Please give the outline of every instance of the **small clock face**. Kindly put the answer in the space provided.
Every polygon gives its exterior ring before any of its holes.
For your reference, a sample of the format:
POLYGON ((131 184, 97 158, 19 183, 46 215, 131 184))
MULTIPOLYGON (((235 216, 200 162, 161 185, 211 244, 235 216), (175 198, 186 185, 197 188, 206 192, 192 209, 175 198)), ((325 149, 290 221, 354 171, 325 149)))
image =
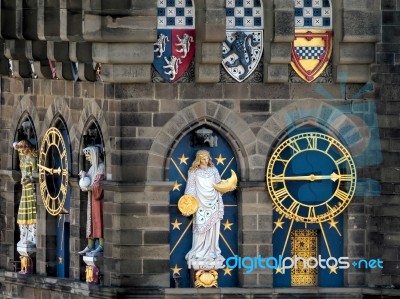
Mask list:
POLYGON ((43 138, 40 149, 40 153, 38 166, 39 170, 39 179, 41 195, 46 210, 52 215, 57 215, 63 211, 68 189, 68 166, 67 151, 63 137, 60 131, 56 128, 53 127, 48 129, 43 138))
POLYGON ((328 221, 343 212, 350 202, 354 194, 356 186, 356 169, 355 164, 349 152, 338 140, 326 134, 313 132, 308 132, 292 136, 279 145, 272 155, 267 167, 266 177, 268 190, 273 202, 274 208, 277 212, 289 218, 299 222, 314 223, 328 221))

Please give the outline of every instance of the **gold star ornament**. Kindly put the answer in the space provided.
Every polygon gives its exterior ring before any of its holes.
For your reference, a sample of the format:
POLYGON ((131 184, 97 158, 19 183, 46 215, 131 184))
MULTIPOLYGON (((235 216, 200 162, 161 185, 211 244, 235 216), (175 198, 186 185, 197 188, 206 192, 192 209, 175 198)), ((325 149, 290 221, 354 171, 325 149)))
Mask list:
POLYGON ((223 267, 224 275, 225 276, 227 275, 232 276, 232 274, 231 273, 233 269, 231 268, 225 267, 224 269, 223 267))
POLYGON ((183 153, 182 156, 179 158, 178 159, 180 160, 180 164, 186 164, 187 166, 187 160, 190 158, 186 157, 183 153))
POLYGON ((177 263, 174 268, 170 268, 173 272, 173 274, 177 274, 180 275, 180 270, 181 272, 182 268, 178 268, 177 263))
POLYGON ((175 219, 176 220, 172 223, 170 224, 173 226, 173 230, 177 229, 180 230, 180 225, 181 225, 183 224, 177 221, 179 220, 175 219))
POLYGON ((232 230, 231 227, 234 223, 230 223, 229 220, 228 218, 224 224, 223 222, 224 230, 232 230))
POLYGON ((179 184, 176 180, 172 191, 180 191, 180 186, 181 188, 182 184, 179 184))
POLYGON ((220 154, 218 158, 215 158, 216 162, 217 160, 217 165, 221 164, 224 165, 224 160, 226 160, 226 158, 223 158, 221 154, 220 154))

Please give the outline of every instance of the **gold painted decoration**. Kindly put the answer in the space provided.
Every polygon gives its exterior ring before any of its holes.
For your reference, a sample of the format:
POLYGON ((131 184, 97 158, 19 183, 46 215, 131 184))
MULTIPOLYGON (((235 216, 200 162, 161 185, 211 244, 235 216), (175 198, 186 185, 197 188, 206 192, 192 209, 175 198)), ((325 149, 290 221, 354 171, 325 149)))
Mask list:
POLYGON ((178 202, 178 208, 180 212, 181 212, 183 216, 189 216, 194 214, 197 210, 199 206, 199 204, 197 199, 195 196, 188 194, 181 196, 178 202))
POLYGON ((197 270, 195 274, 195 281, 194 283, 196 288, 203 288, 218 287, 218 272, 215 270, 197 270))
POLYGON ((222 193, 226 193, 235 190, 237 186, 237 176, 235 172, 231 168, 231 177, 225 180, 223 180, 219 183, 217 184, 213 184, 213 187, 218 191, 222 193))
MULTIPOLYGON (((292 246, 291 251, 292 258, 295 256, 303 258, 305 260, 318 257, 318 237, 317 230, 303 229, 305 230, 293 230, 291 233, 291 242, 292 246)), ((291 268, 291 286, 317 286, 318 280, 318 266, 313 268, 309 267, 304 267, 304 262, 299 258, 296 266, 291 268)))
POLYGON ((64 206, 67 197, 69 176, 68 169, 68 156, 65 142, 61 132, 56 127, 52 127, 47 130, 44 136, 40 147, 38 169, 39 167, 39 180, 41 196, 44 205, 49 214, 55 216, 65 211, 64 206))
POLYGON ((351 201, 355 192, 357 177, 355 164, 349 152, 343 144, 336 139, 326 134, 314 132, 308 132, 295 135, 287 139, 275 149, 267 166, 266 178, 268 191, 273 202, 274 209, 280 214, 297 222, 312 223, 319 223, 331 220, 344 211, 351 201), (312 200, 298 191, 316 187, 321 183, 325 183, 327 187, 324 195, 319 194, 312 200), (331 164, 328 174, 322 164, 322 160, 331 164), (297 167, 303 161, 307 161, 307 170, 297 167), (319 158, 308 161, 310 155, 315 155, 319 158))

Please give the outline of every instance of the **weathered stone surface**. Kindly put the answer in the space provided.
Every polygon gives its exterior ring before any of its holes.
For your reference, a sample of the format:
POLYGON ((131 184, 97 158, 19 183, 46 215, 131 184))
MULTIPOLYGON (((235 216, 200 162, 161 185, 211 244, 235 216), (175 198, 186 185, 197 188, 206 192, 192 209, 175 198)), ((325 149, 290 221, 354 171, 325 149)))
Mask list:
POLYGON ((264 77, 265 82, 272 83, 286 83, 288 80, 289 71, 288 66, 287 64, 269 64, 268 66, 264 68, 264 77))
POLYGON ((196 82, 199 83, 214 83, 219 82, 220 78, 220 65, 218 64, 196 64, 196 68, 195 72, 196 82))
POLYGON ((96 42, 139 42, 146 43, 155 41, 157 37, 156 30, 156 19, 155 15, 151 16, 129 16, 119 17, 105 16, 90 14, 85 14, 84 17, 85 26, 83 30, 83 36, 85 40, 96 42))
POLYGON ((371 43, 342 43, 340 46, 340 64, 370 64, 374 62, 375 58, 375 44, 371 43))
POLYGON ((141 83, 150 82, 151 78, 151 64, 123 64, 125 65, 119 64, 102 64, 102 79, 104 82, 127 83, 141 83))
POLYGON ((274 41, 277 42, 291 42, 294 38, 294 9, 275 9, 274 22, 275 27, 274 36, 274 41))
POLYGON ((345 10, 343 13, 343 41, 348 42, 376 42, 380 40, 380 33, 381 15, 379 11, 371 10, 345 10))
POLYGON ((154 56, 153 53, 153 43, 100 43, 94 42, 92 46, 92 56, 94 61, 102 63, 111 64, 143 64, 147 63, 152 64, 154 56))
POLYGON ((222 43, 213 43, 207 42, 209 43, 202 43, 196 50, 201 55, 201 59, 200 62, 204 64, 218 64, 222 62, 222 43))

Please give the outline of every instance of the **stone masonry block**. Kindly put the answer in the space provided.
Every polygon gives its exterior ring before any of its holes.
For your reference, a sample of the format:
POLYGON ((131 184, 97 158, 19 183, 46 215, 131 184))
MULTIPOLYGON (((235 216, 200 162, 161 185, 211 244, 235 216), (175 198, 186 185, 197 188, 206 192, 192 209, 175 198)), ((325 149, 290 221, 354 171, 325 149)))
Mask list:
POLYGON ((114 64, 102 64, 102 78, 104 82, 123 83, 145 83, 151 81, 151 63, 147 64, 126 64, 122 65, 114 64))
POLYGON ((218 64, 196 64, 195 71, 195 77, 196 83, 215 83, 219 82, 220 78, 220 65, 218 64))
POLYGON ((86 13, 84 16, 85 25, 83 31, 84 39, 88 41, 109 42, 153 42, 157 39, 156 23, 157 25, 156 16, 130 16, 120 17, 102 16, 86 13))
POLYGON ((290 0, 275 0, 274 3, 275 9, 290 9, 294 10, 294 1, 290 0))
POLYGON ((203 43, 198 47, 199 51, 200 54, 201 52, 201 63, 208 64, 217 64, 221 63, 222 59, 221 57, 222 53, 222 43, 218 42, 216 43, 203 43))
POLYGON ((257 231, 244 231, 243 233, 242 231, 243 243, 246 244, 262 244, 271 243, 272 239, 272 234, 271 232, 257 231))
POLYGON ((264 67, 264 81, 270 83, 284 83, 288 82, 289 71, 288 66, 287 64, 270 64, 264 67))
POLYGON ((375 10, 380 10, 380 1, 372 0, 345 0, 347 1, 343 1, 343 8, 346 10, 363 10, 363 9, 367 10, 371 10, 371 11, 375 10))
POLYGON ((340 81, 344 79, 338 74, 345 73, 347 74, 346 80, 346 83, 364 83, 369 81, 370 80, 369 65, 341 65, 337 67, 336 78, 336 82, 342 82, 340 81))
POLYGON ((274 20, 275 32, 274 41, 277 42, 291 42, 294 38, 294 9, 276 9, 275 12, 274 20))
POLYGON ((224 0, 205 0, 205 7, 207 7, 209 9, 225 9, 225 5, 226 1, 224 0))
POLYGON ((380 37, 381 23, 381 16, 380 11, 374 10, 345 10, 343 13, 343 41, 348 42, 375 42, 379 41, 380 37))
POLYGON ((221 42, 225 40, 226 27, 225 20, 226 15, 225 9, 214 9, 212 10, 207 10, 205 14, 205 22, 203 22, 201 26, 204 26, 204 42, 221 42))
POLYGON ((282 64, 289 64, 291 60, 291 44, 289 43, 271 43, 271 57, 270 61, 271 63, 282 64))
POLYGON ((341 43, 339 50, 340 50, 340 55, 339 64, 369 64, 374 62, 375 58, 375 44, 371 43, 341 43))
POLYGON ((152 63, 154 58, 153 51, 153 43, 93 43, 92 50, 93 48, 93 60, 100 63, 121 64, 152 63))

